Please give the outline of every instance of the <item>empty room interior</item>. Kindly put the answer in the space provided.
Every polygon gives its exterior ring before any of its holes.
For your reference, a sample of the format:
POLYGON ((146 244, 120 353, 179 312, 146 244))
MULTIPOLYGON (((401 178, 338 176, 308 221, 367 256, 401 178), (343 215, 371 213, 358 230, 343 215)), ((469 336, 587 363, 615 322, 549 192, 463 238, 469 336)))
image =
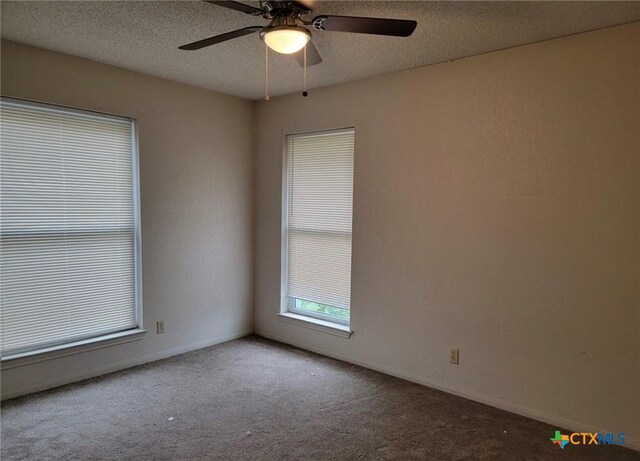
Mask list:
POLYGON ((388 460, 640 460, 640 2, 478 1, 2 1, 1 6, 0 204, 1 459, 5 461, 388 460))

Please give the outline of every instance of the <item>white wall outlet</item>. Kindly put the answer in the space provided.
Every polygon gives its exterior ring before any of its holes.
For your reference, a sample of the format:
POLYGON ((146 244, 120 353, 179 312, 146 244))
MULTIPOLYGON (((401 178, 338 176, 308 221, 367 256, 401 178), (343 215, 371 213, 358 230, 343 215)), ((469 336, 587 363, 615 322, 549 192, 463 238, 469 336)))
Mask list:
POLYGON ((459 364, 459 349, 451 349, 450 351, 450 355, 449 359, 450 363, 455 364, 459 364))
POLYGON ((165 332, 165 325, 163 320, 159 321, 157 321, 157 334, 161 334, 165 332))

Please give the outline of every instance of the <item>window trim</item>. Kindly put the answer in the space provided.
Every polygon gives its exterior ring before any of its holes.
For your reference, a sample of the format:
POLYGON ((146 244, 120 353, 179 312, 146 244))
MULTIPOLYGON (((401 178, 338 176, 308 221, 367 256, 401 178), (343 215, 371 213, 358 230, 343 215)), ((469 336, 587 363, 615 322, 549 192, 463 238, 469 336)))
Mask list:
POLYGON ((305 315, 301 315, 289 312, 284 312, 277 314, 280 321, 298 326, 344 338, 350 338, 353 333, 350 327, 332 322, 322 320, 311 317, 305 315))
POLYGON ((134 328, 105 335, 76 341, 60 345, 47 347, 28 352, 12 354, 3 358, 0 362, 0 370, 4 370, 17 367, 36 363, 94 350, 126 343, 142 339, 148 331, 140 328, 134 328))
POLYGON ((281 211, 281 278, 279 315, 281 319, 294 324, 308 323, 310 328, 335 334, 348 338, 352 335, 351 324, 351 308, 348 320, 340 319, 335 317, 298 309, 294 307, 295 298, 287 296, 288 276, 288 211, 289 207, 288 198, 288 137, 309 135, 342 133, 353 131, 355 141, 355 125, 338 128, 306 131, 281 131, 282 139, 282 175, 281 194, 282 198, 281 211))
POLYGON ((23 106, 30 106, 52 112, 73 113, 94 118, 123 120, 129 122, 131 126, 133 191, 134 233, 134 243, 135 327, 59 344, 47 346, 30 351, 16 353, 0 358, 0 367, 4 369, 50 359, 136 340, 142 338, 147 331, 143 328, 142 267, 142 247, 141 224, 139 151, 138 139, 138 124, 135 118, 127 116, 82 109, 63 105, 0 95, 0 100, 6 103, 23 106))

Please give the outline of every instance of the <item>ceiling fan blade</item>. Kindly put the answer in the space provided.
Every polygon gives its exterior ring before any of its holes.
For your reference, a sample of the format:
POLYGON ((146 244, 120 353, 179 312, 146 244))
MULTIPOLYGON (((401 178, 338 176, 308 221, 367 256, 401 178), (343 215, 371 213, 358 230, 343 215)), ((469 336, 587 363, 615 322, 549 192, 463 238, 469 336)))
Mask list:
POLYGON ((313 11, 313 7, 312 6, 314 2, 312 1, 306 0, 303 0, 299 1, 290 1, 289 3, 295 8, 301 12, 304 12, 304 14, 307 14, 313 11))
MULTIPOLYGON (((322 59, 313 43, 309 41, 306 46, 307 50, 307 67, 313 66, 322 62, 322 59)), ((303 49, 293 54, 300 65, 300 66, 304 66, 304 49, 303 49)))
POLYGON ((261 16, 263 13, 263 11, 259 9, 249 5, 234 1, 225 1, 203 0, 209 3, 228 8, 248 14, 253 15, 261 16))
POLYGON ((332 16, 322 15, 313 19, 312 24, 315 29, 320 30, 372 34, 393 36, 406 37, 411 35, 417 26, 417 22, 412 20, 406 20, 375 18, 342 16, 332 16))
POLYGON ((178 47, 183 50, 196 50, 223 42, 229 40, 247 35, 253 33, 262 29, 262 26, 253 26, 241 29, 211 37, 191 43, 178 47))
POLYGON ((306 7, 311 10, 317 9, 315 8, 318 7, 319 0, 299 0, 299 3, 301 3, 306 7))

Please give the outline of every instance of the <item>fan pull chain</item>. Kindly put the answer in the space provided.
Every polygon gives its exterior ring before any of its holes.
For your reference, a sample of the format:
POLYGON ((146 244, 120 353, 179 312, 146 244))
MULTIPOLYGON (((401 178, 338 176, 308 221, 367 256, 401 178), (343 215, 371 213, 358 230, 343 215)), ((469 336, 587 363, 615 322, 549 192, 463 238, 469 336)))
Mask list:
POLYGON ((268 51, 269 49, 265 42, 265 95, 264 99, 265 101, 269 101, 270 100, 269 91, 269 53, 268 51))
POLYGON ((303 94, 302 92, 303 97, 307 97, 308 96, 307 87, 307 44, 305 44, 303 54, 304 58, 303 73, 303 94))

